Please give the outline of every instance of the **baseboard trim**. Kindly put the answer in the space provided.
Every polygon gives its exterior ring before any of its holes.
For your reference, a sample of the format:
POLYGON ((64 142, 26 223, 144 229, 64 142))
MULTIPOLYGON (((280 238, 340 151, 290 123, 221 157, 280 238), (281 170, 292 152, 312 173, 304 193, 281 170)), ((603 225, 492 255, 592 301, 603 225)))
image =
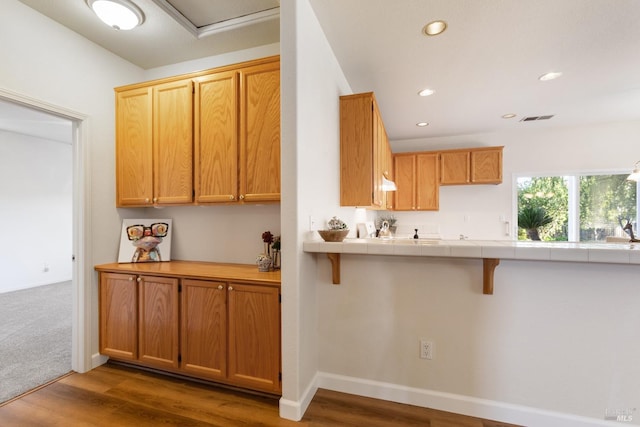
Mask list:
POLYGON ((303 393, 299 401, 293 401, 282 397, 279 402, 279 414, 281 418, 283 418, 295 421, 300 421, 311 402, 318 388, 317 384, 318 382, 318 375, 316 374, 303 393))
POLYGON ((466 396, 410 387, 394 384, 320 372, 316 376, 316 389, 320 388, 352 394, 445 411, 503 422, 532 427, 566 427, 619 426, 620 423, 562 413, 466 396))
POLYGON ((91 369, 93 369, 106 363, 109 359, 110 358, 99 353, 94 353, 91 358, 91 369))

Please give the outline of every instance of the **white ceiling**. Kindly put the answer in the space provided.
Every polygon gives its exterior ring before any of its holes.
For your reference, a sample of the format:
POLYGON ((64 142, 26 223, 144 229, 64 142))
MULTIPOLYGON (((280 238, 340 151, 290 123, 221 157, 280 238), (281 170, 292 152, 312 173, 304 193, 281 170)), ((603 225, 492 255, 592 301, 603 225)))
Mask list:
POLYGON ((12 132, 64 143, 68 144, 72 144, 72 122, 66 119, 12 102, 0 99, 0 130, 12 132))
MULTIPOLYGON (((540 129, 559 126, 576 126, 592 123, 640 119, 640 0, 309 0, 354 92, 375 91, 390 139, 395 140, 526 129, 540 129), (420 34, 425 23, 437 19, 446 20, 448 31, 437 37, 428 38, 420 34), (562 71, 564 75, 556 80, 541 83, 537 78, 548 71, 562 71), (551 120, 520 122, 524 116, 555 115, 551 120), (416 95, 425 86, 435 90, 435 94, 424 99, 416 95), (516 118, 508 120, 500 118, 505 113, 516 113, 516 118), (414 126, 419 121, 430 122, 424 129, 414 126)), ((142 27, 127 32, 113 30, 101 24, 83 0, 19 0, 144 69, 279 41, 278 0, 134 0, 147 16, 142 27), (238 28, 225 29, 225 23, 236 23, 230 17, 248 14, 249 23, 238 28), (180 17, 170 14, 171 5, 183 9, 180 17), (225 7, 250 5, 249 10, 233 11, 225 7)))

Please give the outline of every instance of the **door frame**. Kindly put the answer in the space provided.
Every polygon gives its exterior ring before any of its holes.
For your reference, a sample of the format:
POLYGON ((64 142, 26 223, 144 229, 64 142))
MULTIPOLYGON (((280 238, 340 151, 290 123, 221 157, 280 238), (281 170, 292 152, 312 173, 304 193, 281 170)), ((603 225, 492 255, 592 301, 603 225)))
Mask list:
POLYGON ((92 369, 91 344, 91 288, 86 285, 92 283, 93 271, 87 267, 91 259, 91 245, 85 240, 85 236, 91 236, 91 223, 89 191, 91 187, 90 172, 90 159, 88 147, 88 139, 90 122, 89 117, 85 114, 14 92, 0 88, 0 99, 4 100, 70 120, 72 124, 72 181, 73 185, 72 196, 72 254, 73 258, 72 267, 72 370, 82 373, 92 369))

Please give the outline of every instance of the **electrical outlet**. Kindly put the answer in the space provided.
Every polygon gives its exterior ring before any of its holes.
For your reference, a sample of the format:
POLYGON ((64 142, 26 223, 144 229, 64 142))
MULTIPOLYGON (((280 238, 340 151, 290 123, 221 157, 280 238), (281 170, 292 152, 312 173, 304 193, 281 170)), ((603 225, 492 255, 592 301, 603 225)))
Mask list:
POLYGON ((423 359, 432 360, 434 356, 434 347, 433 342, 425 340, 420 340, 420 358, 423 359))
POLYGON ((49 272, 49 268, 50 269, 48 264, 46 263, 44 263, 43 268, 43 270, 41 271, 45 272, 49 272))
POLYGON ((309 231, 313 231, 317 230, 316 223, 316 221, 314 217, 313 216, 309 216, 309 231))

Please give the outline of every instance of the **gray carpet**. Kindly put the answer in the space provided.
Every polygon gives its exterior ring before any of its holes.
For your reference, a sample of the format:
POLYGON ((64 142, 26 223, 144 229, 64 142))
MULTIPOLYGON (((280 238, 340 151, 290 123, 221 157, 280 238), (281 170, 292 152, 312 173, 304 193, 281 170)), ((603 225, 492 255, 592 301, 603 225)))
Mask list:
POLYGON ((71 371, 71 330, 72 292, 71 281, 0 294, 0 403, 10 399, 61 376, 71 371))

